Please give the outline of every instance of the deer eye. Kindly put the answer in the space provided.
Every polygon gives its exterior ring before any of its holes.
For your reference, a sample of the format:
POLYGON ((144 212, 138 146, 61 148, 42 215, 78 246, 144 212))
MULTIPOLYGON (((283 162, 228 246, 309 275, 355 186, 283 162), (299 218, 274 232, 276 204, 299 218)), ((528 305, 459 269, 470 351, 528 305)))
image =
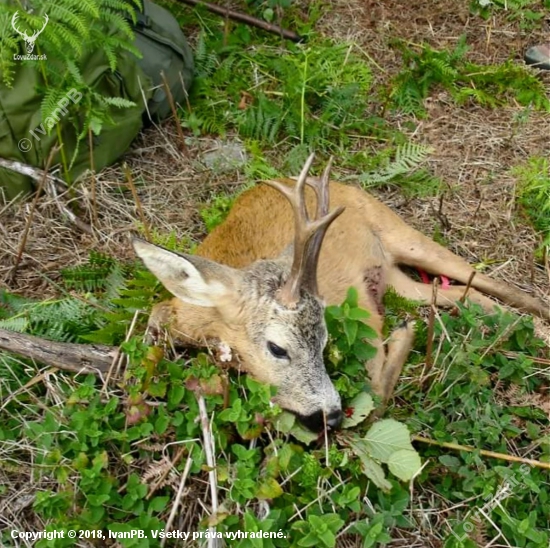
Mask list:
POLYGON ((272 342, 268 341, 267 346, 271 354, 277 358, 287 358, 289 357, 287 351, 279 346, 272 342))

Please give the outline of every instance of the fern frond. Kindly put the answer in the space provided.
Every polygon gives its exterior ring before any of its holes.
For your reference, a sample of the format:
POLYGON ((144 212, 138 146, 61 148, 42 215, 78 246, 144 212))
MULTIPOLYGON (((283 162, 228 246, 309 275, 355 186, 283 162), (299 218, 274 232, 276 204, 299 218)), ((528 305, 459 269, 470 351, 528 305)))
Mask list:
POLYGON ((47 89, 41 104, 41 116, 44 127, 49 133, 57 123, 56 119, 59 120, 60 111, 59 103, 64 97, 63 91, 56 87, 52 87, 47 89))
POLYGON ((58 2, 50 4, 48 14, 52 20, 62 22, 62 24, 70 28, 79 35, 80 38, 84 40, 88 37, 89 29, 89 24, 86 20, 85 14, 80 12, 80 6, 70 6, 70 4, 66 2, 58 2))
MULTIPOLYGON (((100 19, 105 22, 108 26, 113 28, 115 32, 118 31, 124 35, 130 40, 132 40, 134 35, 133 31, 130 25, 126 19, 119 13, 115 11, 109 9, 101 11, 100 19)), ((119 41, 122 42, 122 41, 119 37, 119 41)))
POLYGON ((394 159, 388 162, 386 166, 376 171, 364 174, 359 179, 363 186, 367 188, 379 184, 385 183, 393 179, 399 175, 406 174, 416 169, 422 165, 433 151, 432 147, 410 142, 398 146, 396 150, 394 159))
POLYGON ((22 317, 13 317, 1 320, 0 321, 0 328, 20 333, 23 333, 27 331, 29 324, 28 318, 22 317))
POLYGON ((102 96, 100 100, 105 104, 114 106, 118 108, 129 108, 137 106, 133 101, 120 97, 112 97, 102 96))

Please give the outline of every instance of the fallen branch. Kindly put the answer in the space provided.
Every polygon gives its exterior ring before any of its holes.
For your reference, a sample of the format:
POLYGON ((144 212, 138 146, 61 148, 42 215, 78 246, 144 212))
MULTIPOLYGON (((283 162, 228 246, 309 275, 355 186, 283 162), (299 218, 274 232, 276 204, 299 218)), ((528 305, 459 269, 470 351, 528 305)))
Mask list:
POLYGON ((80 373, 90 373, 94 374, 107 373, 113 361, 118 356, 119 348, 93 344, 86 344, 64 343, 51 341, 34 336, 0 329, 0 350, 5 350, 63 370, 80 373))
MULTIPOLYGON (((186 481, 190 471, 191 466, 193 462, 191 457, 192 455, 193 446, 191 446, 185 467, 180 480, 180 483, 176 497, 173 503, 172 508, 165 526, 165 531, 171 531, 173 522, 175 518, 183 496, 183 492, 186 481)), ((161 548, 164 548, 167 538, 165 536, 161 542, 161 548)))
POLYGON ((214 4, 200 0, 178 0, 179 2, 194 6, 203 6, 208 10, 219 15, 253 26, 260 28, 294 42, 301 42, 305 40, 305 38, 292 31, 283 28, 279 26, 259 19, 250 15, 239 12, 214 4))
POLYGON ((64 204, 61 201, 58 194, 60 188, 66 189, 67 185, 63 180, 50 174, 45 171, 22 163, 17 161, 9 160, 0 157, 0 167, 2 167, 29 177, 38 182, 44 181, 43 185, 46 192, 54 201, 60 212, 65 215, 74 224, 82 231, 93 235, 93 231, 90 225, 83 221, 76 215, 64 204))
MULTIPOLYGON (((216 467, 214 441, 209 422, 205 401, 202 393, 195 396, 198 401, 200 421, 203 437, 203 444, 207 465, 209 469, 208 473, 211 496, 211 518, 216 518, 218 510, 218 492, 216 467)), ((210 535, 208 541, 208 548, 217 548, 218 544, 215 533, 217 528, 209 523, 209 529, 210 535)))
POLYGON ((486 457, 494 458, 511 462, 517 462, 540 468, 549 469, 550 471, 550 463, 535 460, 486 450, 475 448, 477 447, 462 445, 450 442, 440 442, 436 440, 416 435, 412 435, 412 440, 427 444, 449 449, 460 451, 473 452, 479 451, 479 454, 486 457))
POLYGON ((17 271, 25 249, 28 237, 34 216, 38 200, 45 185, 49 168, 55 154, 60 150, 60 146, 54 146, 51 150, 46 163, 46 168, 42 172, 36 192, 30 208, 30 211, 26 221, 24 229, 18 248, 12 269, 9 277, 12 282, 16 279, 17 271))

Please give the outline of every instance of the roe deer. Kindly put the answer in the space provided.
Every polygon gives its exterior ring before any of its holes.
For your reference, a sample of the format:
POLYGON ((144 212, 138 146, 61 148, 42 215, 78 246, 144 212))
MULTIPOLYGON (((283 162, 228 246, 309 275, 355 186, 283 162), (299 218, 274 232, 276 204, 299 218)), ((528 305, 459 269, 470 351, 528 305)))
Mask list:
MULTIPOLYGON (((206 238, 195 255, 179 254, 139 240, 134 240, 135 250, 147 266, 176 298, 154 306, 149 322, 154 331, 166 326, 175 340, 184 344, 204 344, 209 341, 221 341, 237 352, 246 371, 258 380, 278 387, 276 401, 281 407, 294 413, 311 430, 318 431, 324 427, 338 428, 343 416, 340 398, 328 376, 323 361, 323 350, 327 341, 324 313, 324 304, 341 304, 350 285, 357 288, 360 306, 371 313, 366 321, 377 333, 375 358, 365 364, 374 390, 385 401, 390 397, 412 346, 413 327, 407 323, 392 333, 385 349, 381 332, 383 321, 382 297, 389 285, 402 296, 429 304, 432 298, 432 286, 411 280, 398 266, 403 265, 420 268, 435 275, 444 275, 466 285, 474 269, 467 262, 410 227, 387 207, 359 188, 329 181, 330 163, 320 179, 307 176, 313 160, 313 154, 307 161, 297 181, 289 179, 270 181, 244 192, 236 201, 227 219, 206 238)), ((550 319, 550 309, 536 299, 507 284, 477 273, 472 280, 469 298, 490 311, 497 303, 475 290, 482 291, 520 309, 550 319)), ((450 306, 464 295, 466 286, 454 285, 437 292, 436 305, 450 306)))

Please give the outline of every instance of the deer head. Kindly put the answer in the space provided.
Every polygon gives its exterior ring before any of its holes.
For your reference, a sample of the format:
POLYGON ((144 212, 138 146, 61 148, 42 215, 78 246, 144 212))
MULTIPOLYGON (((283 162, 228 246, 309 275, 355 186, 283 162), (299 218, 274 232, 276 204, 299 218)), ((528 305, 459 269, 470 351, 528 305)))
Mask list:
POLYGON ((44 15, 44 23, 41 29, 36 31, 29 37, 26 32, 19 30, 16 26, 19 15, 17 10, 13 16, 11 21, 13 29, 22 36, 25 41, 26 45, 26 50, 29 55, 33 52, 35 42, 37 38, 44 29, 48 23, 49 19, 47 14, 44 15))
POLYGON ((276 403, 294 413, 310 430, 319 431, 325 426, 338 427, 342 419, 341 400, 326 371, 323 360, 323 351, 327 341, 327 331, 324 319, 324 304, 317 292, 317 265, 322 241, 328 227, 342 213, 343 207, 329 212, 328 190, 330 163, 321 179, 306 178, 313 159, 312 154, 307 161, 293 189, 274 181, 267 183, 285 196, 293 208, 295 223, 295 241, 280 257, 256 262, 240 271, 199 256, 179 254, 139 240, 134 240, 134 248, 145 264, 175 297, 187 305, 178 308, 177 317, 173 319, 177 329, 184 333, 201 331, 202 336, 216 338, 227 344, 238 353, 248 373, 258 380, 277 387, 276 403), (317 200, 317 211, 314 219, 309 218, 305 201, 305 182, 314 188, 317 200))

